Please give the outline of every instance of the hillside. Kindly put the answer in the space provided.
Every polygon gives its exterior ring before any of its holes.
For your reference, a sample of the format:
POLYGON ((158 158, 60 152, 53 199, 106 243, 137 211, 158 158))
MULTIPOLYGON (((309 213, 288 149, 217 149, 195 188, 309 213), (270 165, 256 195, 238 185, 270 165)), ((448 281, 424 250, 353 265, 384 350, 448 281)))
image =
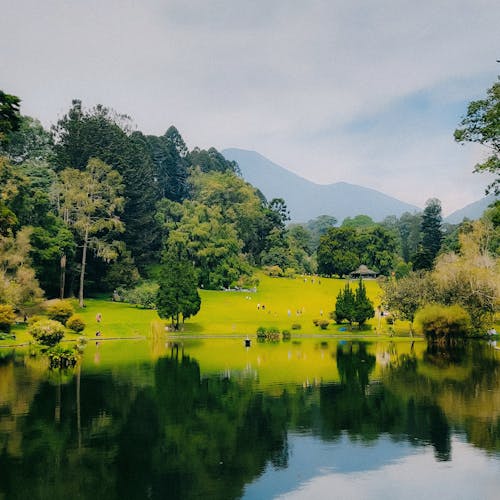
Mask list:
POLYGON ((362 214, 366 214, 376 221, 380 221, 389 215, 400 216, 402 213, 420 211, 418 207, 409 204, 375 190, 357 185, 341 182, 328 185, 319 185, 303 178, 274 163, 257 152, 233 148, 221 151, 226 159, 238 162, 243 178, 262 191, 268 200, 279 197, 284 198, 290 211, 292 222, 305 222, 323 214, 334 216, 340 223, 344 218, 362 214))
POLYGON ((461 222, 465 218, 473 220, 480 218, 489 205, 492 204, 496 198, 493 194, 488 196, 468 205, 461 209, 454 212, 445 218, 445 222, 452 224, 457 224, 461 222))

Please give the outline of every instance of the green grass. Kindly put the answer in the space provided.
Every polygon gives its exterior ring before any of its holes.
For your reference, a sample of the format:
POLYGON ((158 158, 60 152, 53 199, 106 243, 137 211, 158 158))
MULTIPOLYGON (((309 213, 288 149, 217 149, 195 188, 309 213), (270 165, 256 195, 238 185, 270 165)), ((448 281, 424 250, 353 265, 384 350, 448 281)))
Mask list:
MULTIPOLYGON (((329 319, 329 313, 333 310, 339 290, 345 286, 345 280, 312 277, 302 278, 273 278, 261 275, 258 291, 254 293, 242 291, 211 291, 201 290, 202 305, 199 313, 185 323, 183 333, 195 335, 245 335, 254 336, 259 326, 290 330, 292 337, 299 335, 319 335, 338 334, 340 327, 332 322, 325 331, 312 324, 314 319, 329 319), (291 329, 293 323, 301 325, 300 331, 291 329)), ((149 337, 165 332, 165 322, 161 321, 155 311, 143 309, 127 304, 100 299, 86 299, 86 307, 80 309, 74 300, 75 312, 82 315, 87 325, 83 333, 90 338, 95 338, 95 333, 100 330, 102 338, 118 338, 149 337), (101 313, 103 319, 98 324, 96 320, 97 313, 101 313)), ((377 282, 367 280, 365 283, 368 295, 376 307, 380 304, 381 291, 377 282)), ((378 320, 374 318, 367 322, 367 328, 362 331, 357 330, 340 332, 344 335, 352 333, 363 336, 375 336, 378 320)), ((30 342, 31 338, 24 326, 16 326, 13 330, 17 337, 16 343, 30 342)), ((396 335, 408 336, 408 325, 401 323, 396 326, 396 335)), ((67 332, 66 339, 76 339, 79 335, 67 332)), ((0 341, 0 345, 12 344, 12 341, 0 341)), ((382 321, 382 330, 387 332, 387 325, 382 321)), ((356 287, 357 283, 353 281, 352 286, 356 287)))

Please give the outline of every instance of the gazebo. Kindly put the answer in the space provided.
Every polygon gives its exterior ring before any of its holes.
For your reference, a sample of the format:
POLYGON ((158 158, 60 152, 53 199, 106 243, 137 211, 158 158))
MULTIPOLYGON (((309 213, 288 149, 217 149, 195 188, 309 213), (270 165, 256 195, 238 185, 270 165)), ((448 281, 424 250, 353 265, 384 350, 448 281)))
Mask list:
POLYGON ((358 267, 358 269, 354 271, 349 274, 350 278, 354 279, 359 278, 367 279, 368 278, 375 278, 377 277, 377 273, 369 268, 365 265, 363 264, 358 267))

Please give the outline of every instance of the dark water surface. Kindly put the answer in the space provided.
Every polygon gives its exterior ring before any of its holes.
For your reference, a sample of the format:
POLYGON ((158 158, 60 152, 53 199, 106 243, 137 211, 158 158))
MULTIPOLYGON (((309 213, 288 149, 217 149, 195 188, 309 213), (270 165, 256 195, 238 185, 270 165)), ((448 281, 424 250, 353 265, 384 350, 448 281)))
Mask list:
POLYGON ((68 372, 48 371, 45 361, 20 350, 0 349, 0 499, 132 499, 403 498, 500 499, 500 351, 477 341, 453 350, 429 349, 424 342, 388 343, 308 339, 275 345, 255 344, 245 350, 242 339, 190 341, 174 344, 158 339, 151 341, 100 342, 88 344, 82 365, 68 372))

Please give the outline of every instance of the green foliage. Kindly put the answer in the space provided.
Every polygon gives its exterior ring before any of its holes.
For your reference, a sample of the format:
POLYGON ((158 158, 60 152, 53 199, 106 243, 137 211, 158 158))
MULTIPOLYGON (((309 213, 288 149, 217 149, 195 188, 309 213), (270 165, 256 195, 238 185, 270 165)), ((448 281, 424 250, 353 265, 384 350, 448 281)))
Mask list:
POLYGON ((273 266, 265 266, 263 269, 264 273, 268 276, 273 277, 281 277, 285 276, 283 271, 279 266, 275 265, 273 266))
POLYGON ((436 304, 428 304, 418 312, 415 318, 416 323, 420 331, 426 336, 428 340, 440 343, 447 343, 465 337, 470 330, 470 317, 466 311, 459 305, 447 306, 436 304))
POLYGON ((358 228, 352 227, 331 228, 321 239, 317 254, 318 264, 318 272, 325 275, 336 275, 341 276, 346 275, 355 270, 360 264, 364 264, 382 274, 388 274, 392 268, 397 248, 394 234, 380 226, 358 228))
POLYGON ((409 321, 411 331, 413 327, 413 323, 417 310, 424 306, 424 305, 437 299, 436 294, 436 286, 430 274, 413 272, 399 279, 392 278, 386 281, 381 283, 383 291, 383 302, 392 315, 402 320, 409 321))
POLYGON ((359 326, 361 326, 365 323, 367 319, 374 317, 374 308, 372 303, 367 296, 365 286, 361 278, 355 293, 355 310, 354 317, 359 326))
POLYGON ((365 215, 358 215, 352 218, 347 216, 343 221, 341 227, 347 228, 345 227, 360 228, 368 228, 373 227, 376 225, 374 221, 369 216, 365 215))
POLYGON ((59 343, 63 337, 65 332, 63 324, 58 321, 48 319, 50 320, 41 320, 31 325, 28 329, 28 331, 38 343, 48 346, 53 346, 59 343))
POLYGON ((66 322, 66 327, 75 332, 75 333, 79 333, 85 329, 86 325, 81 315, 76 314, 72 314, 66 322))
POLYGON ((291 338, 291 334, 289 330, 285 329, 281 331, 282 335, 282 340, 285 341, 289 341, 291 338))
POLYGON ((15 236, 0 236, 0 303, 7 303, 13 306, 17 309, 32 305, 37 303, 41 300, 43 293, 39 286, 33 269, 30 264, 29 253, 31 248, 30 243, 31 230, 28 226, 18 231, 15 236))
POLYGON ((47 313, 48 317, 52 320, 57 321, 65 325, 67 321, 74 313, 74 309, 72 305, 69 301, 57 299, 50 304, 47 309, 47 313))
POLYGON ((468 107, 467 114, 460 123, 460 128, 456 129, 454 133, 455 140, 460 143, 470 142, 480 144, 487 148, 489 155, 484 162, 480 163, 475 166, 474 172, 487 172, 496 175, 496 179, 487 187, 487 192, 492 192, 500 195, 500 81, 496 81, 493 85, 487 92, 487 98, 471 102, 468 107))
POLYGON ((338 325, 346 320, 351 325, 356 321, 360 327, 370 318, 374 317, 374 310, 373 305, 367 296, 365 286, 361 278, 355 291, 351 290, 349 283, 346 283, 344 289, 339 291, 336 302, 335 309, 331 315, 338 325))
POLYGON ((441 204, 439 200, 434 198, 427 201, 426 206, 423 213, 421 225, 422 239, 421 244, 414 258, 414 270, 428 270, 432 269, 435 259, 441 248, 443 238, 442 225, 441 204))
POLYGON ((179 328, 180 316, 184 320, 194 315, 199 311, 201 304, 201 300, 197 290, 197 279, 194 267, 187 255, 185 248, 180 245, 167 250, 164 254, 162 261, 162 268, 160 273, 159 286, 157 297, 157 308, 159 316, 163 318, 171 318, 172 324, 175 329, 179 328))
POLYGON ((294 330, 301 330, 302 326, 302 325, 298 323, 294 323, 291 325, 291 329, 294 330))
POLYGON ((258 341, 279 342, 280 338, 280 330, 275 327, 271 327, 265 328, 267 327, 259 326, 256 332, 258 341))
POLYGON ((335 311, 335 320, 337 324, 341 324, 346 319, 351 326, 355 319, 355 294, 351 289, 349 283, 346 284, 343 290, 340 290, 336 300, 335 311))
POLYGON ((122 176, 124 188, 124 209, 122 217, 126 230, 122 237, 126 245, 131 251, 135 261, 140 267, 150 261, 159 247, 158 232, 152 208, 158 199, 158 194, 151 155, 146 138, 139 132, 130 133, 129 118, 100 105, 88 110, 83 108, 81 101, 74 100, 69 111, 53 128, 55 139, 54 150, 55 154, 54 163, 57 170, 68 167, 83 171, 91 158, 99 158, 122 176))
POLYGON ((151 282, 145 282, 129 290, 121 289, 118 292, 123 301, 140 306, 145 309, 155 309, 157 297, 159 287, 157 283, 151 282))
POLYGON ((6 144, 8 141, 8 135, 19 128, 21 120, 19 111, 20 107, 20 101, 19 97, 5 93, 4 91, 0 90, 0 145, 6 144))
POLYGON ((118 248, 122 248, 124 244, 112 239, 115 234, 124 231, 123 223, 117 215, 122 211, 124 200, 121 196, 123 188, 121 175, 99 159, 91 158, 83 171, 68 168, 60 173, 60 189, 59 211, 66 224, 73 229, 82 245, 79 292, 79 305, 83 307, 85 273, 87 261, 87 248, 93 250, 96 256, 106 261, 110 261, 116 259, 118 255, 118 248))
POLYGON ((16 316, 14 310, 13 306, 6 304, 0 304, 0 332, 9 333, 12 325, 14 324, 16 316))

